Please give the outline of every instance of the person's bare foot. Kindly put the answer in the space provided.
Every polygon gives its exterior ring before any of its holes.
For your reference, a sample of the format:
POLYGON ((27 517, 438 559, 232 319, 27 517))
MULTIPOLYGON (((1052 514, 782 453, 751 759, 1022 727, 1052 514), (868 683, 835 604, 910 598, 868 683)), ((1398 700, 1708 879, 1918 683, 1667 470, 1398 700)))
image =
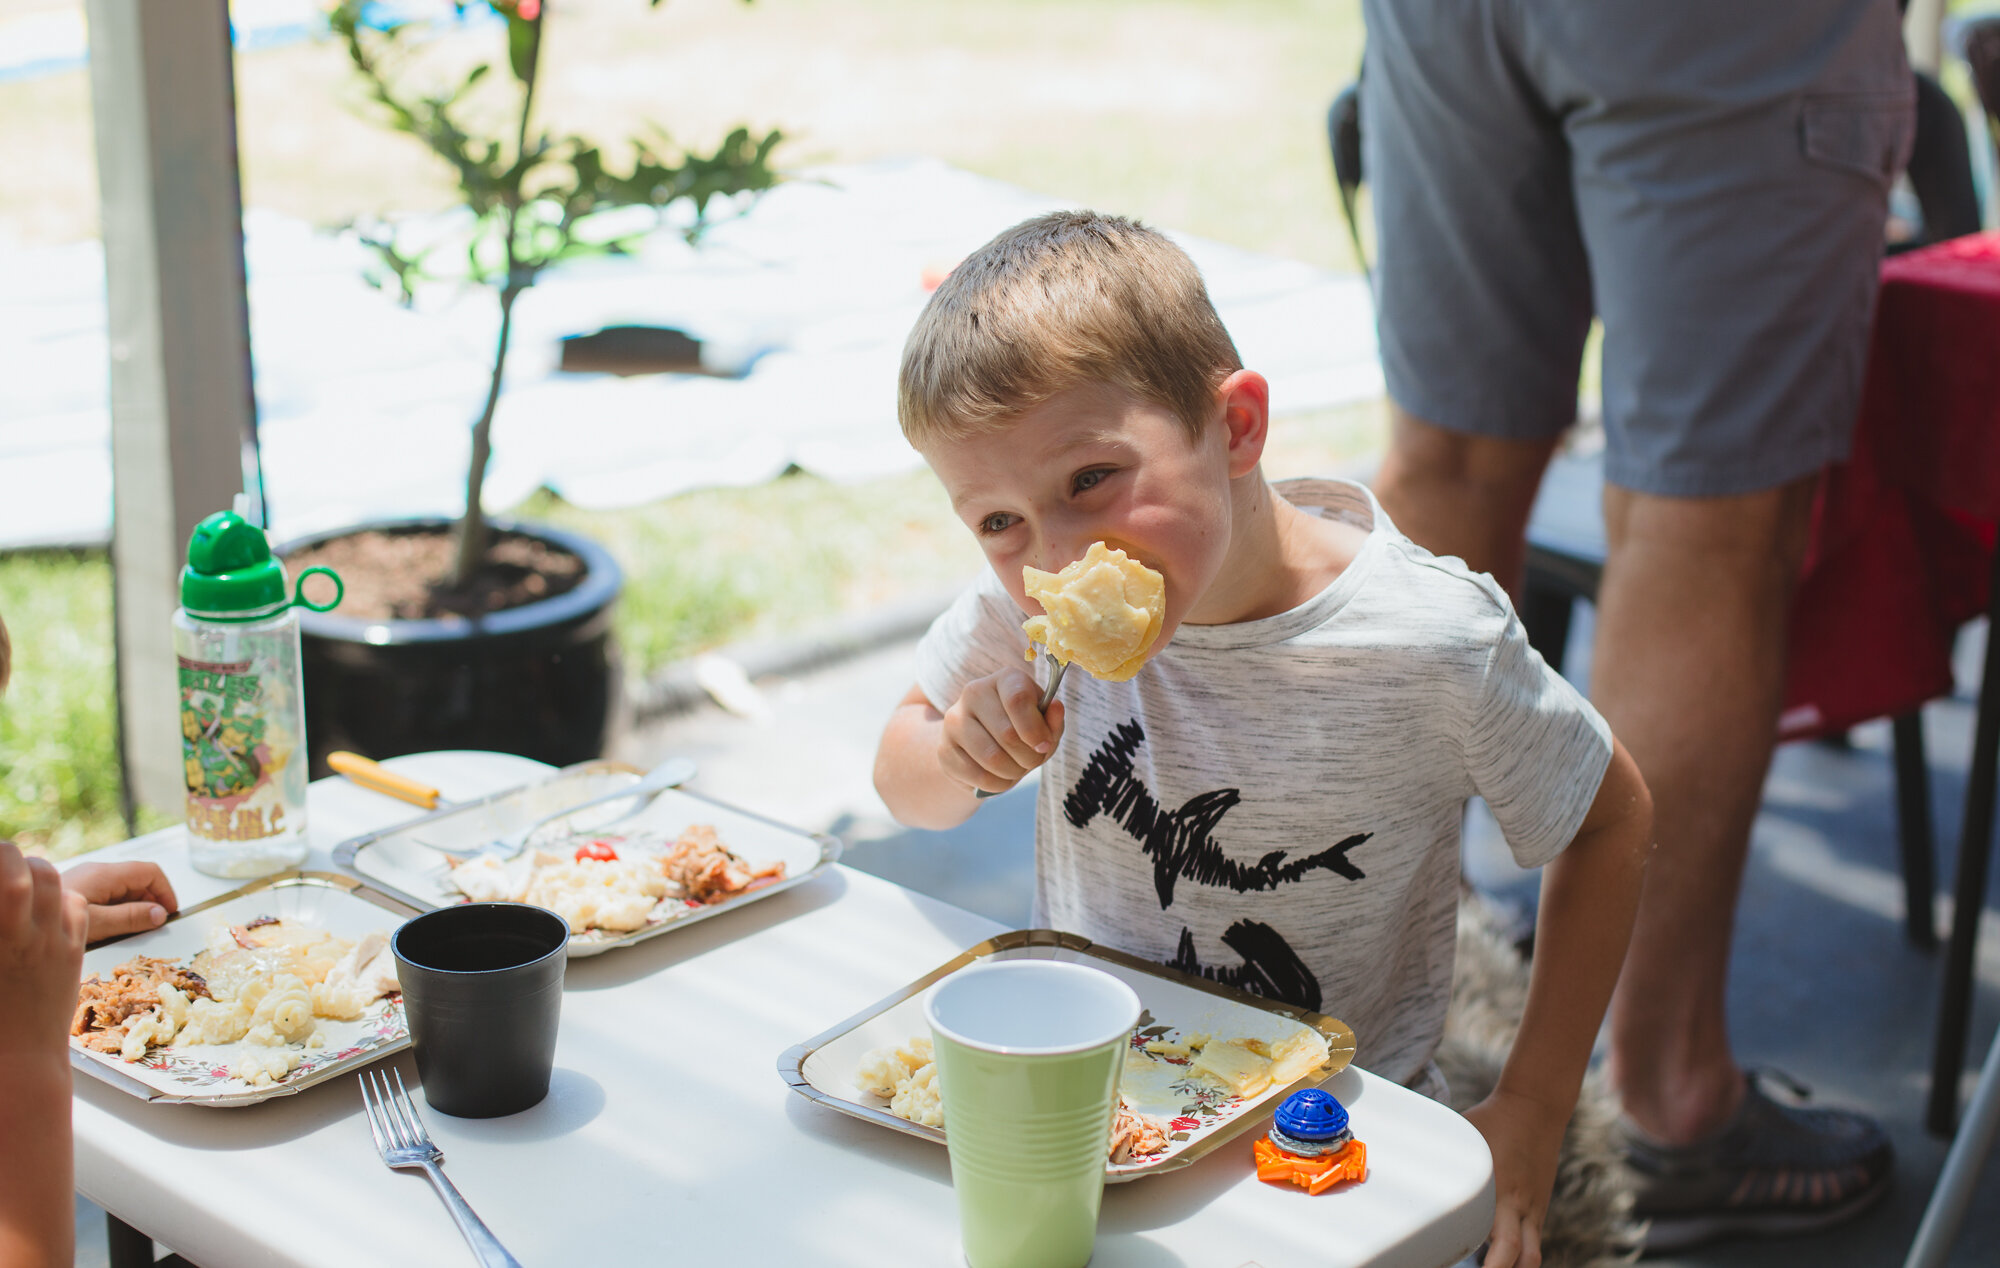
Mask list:
POLYGON ((1653 1140, 1672 1145, 1684 1145, 1712 1137, 1735 1117, 1745 1097, 1745 1075, 1733 1062, 1707 1063, 1677 1079, 1662 1078, 1663 1086, 1652 1088, 1627 1087, 1618 1080, 1615 1059, 1611 1070, 1613 1085, 1619 1088, 1625 1118, 1653 1140))

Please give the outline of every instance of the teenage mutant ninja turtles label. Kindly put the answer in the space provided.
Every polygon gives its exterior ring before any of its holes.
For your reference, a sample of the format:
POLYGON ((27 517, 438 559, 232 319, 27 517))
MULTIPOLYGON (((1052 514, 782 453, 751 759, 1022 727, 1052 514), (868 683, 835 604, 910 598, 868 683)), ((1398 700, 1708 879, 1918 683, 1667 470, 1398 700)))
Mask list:
POLYGON ((204 662, 180 657, 179 676, 184 765, 187 791, 186 817, 188 832, 211 840, 252 841, 279 835, 287 830, 285 800, 279 776, 295 745, 266 707, 263 667, 253 660, 228 663, 204 662))

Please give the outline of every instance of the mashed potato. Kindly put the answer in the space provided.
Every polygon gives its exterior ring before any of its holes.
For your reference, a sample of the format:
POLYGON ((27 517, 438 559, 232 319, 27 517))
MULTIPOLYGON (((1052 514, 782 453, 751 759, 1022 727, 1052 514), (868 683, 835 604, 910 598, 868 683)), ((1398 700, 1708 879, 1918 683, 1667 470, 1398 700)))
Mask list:
POLYGON ((661 900, 678 893, 655 859, 643 855, 609 860, 578 859, 547 851, 531 851, 504 862, 488 855, 459 864, 450 874, 450 883, 473 901, 519 901, 543 907, 562 915, 574 934, 592 928, 628 933, 645 927, 661 900))
POLYGON ((872 1050, 864 1056, 853 1078, 857 1088, 890 1101, 889 1111, 898 1116, 925 1126, 943 1127, 942 1101, 938 1088, 931 1039, 918 1036, 901 1045, 872 1050))
POLYGON ((635 932, 674 913, 678 908, 712 904, 784 877, 783 862, 754 867, 723 845, 712 825, 693 824, 671 841, 644 834, 598 838, 581 835, 554 849, 527 850, 506 861, 484 854, 453 866, 446 882, 471 901, 516 901, 541 906, 562 915, 575 935, 594 929, 617 933, 635 932))
POLYGON ((1140 670, 1164 626, 1164 578, 1156 571, 1097 541, 1083 556, 1054 574, 1024 566, 1023 577, 1026 594, 1042 605, 1045 615, 1028 618, 1023 627, 1032 644, 1042 644, 1059 662, 1079 664, 1096 677, 1110 681, 1127 681, 1140 670))
MULTIPOLYGON (((127 1060, 140 1061, 152 1047, 239 1044, 249 1047, 237 1054, 230 1072, 257 1087, 280 1081, 298 1066, 303 1050, 324 1045, 317 1019, 354 1020, 378 999, 399 989, 385 932, 374 930, 356 943, 298 923, 266 919, 239 926, 218 926, 178 983, 163 976, 154 978, 149 1006, 97 1037, 127 1060)), ((167 961, 147 961, 154 966, 171 967, 167 961)))

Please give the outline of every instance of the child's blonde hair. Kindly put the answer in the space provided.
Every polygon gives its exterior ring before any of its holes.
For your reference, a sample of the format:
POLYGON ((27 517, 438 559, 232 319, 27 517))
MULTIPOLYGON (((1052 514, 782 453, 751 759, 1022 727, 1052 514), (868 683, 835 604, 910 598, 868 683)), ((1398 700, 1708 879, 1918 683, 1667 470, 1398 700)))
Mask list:
POLYGON ((1243 364, 1191 259, 1165 236, 1130 219, 1080 211, 1051 213, 1009 228, 959 264, 934 294, 908 337, 899 374, 899 420, 906 437, 917 447, 986 430, 1071 388, 1090 383, 1111 385, 1170 411, 1197 436, 1214 408, 1216 387, 1243 364))

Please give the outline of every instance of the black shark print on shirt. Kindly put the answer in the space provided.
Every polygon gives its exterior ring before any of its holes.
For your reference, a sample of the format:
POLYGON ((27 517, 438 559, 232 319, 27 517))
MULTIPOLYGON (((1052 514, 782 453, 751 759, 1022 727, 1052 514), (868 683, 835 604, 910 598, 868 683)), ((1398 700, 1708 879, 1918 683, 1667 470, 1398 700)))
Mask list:
POLYGON ((1206 966, 1197 960, 1192 932, 1183 927, 1175 956, 1167 965, 1171 968, 1315 1012, 1321 1009, 1322 993, 1318 980, 1281 935, 1268 924, 1240 919, 1221 936, 1224 944, 1244 958, 1240 966, 1206 966))
POLYGON ((1136 776, 1131 758, 1146 737, 1136 718, 1119 726, 1094 753, 1063 803, 1065 818, 1078 829, 1086 828, 1099 813, 1108 814, 1139 842, 1143 853, 1153 860, 1157 893, 1163 910, 1171 905, 1178 879, 1245 892, 1268 890, 1296 881, 1317 868, 1332 871, 1355 882, 1366 875, 1347 855, 1373 834, 1355 833, 1326 849, 1286 863, 1287 850, 1272 850, 1252 865, 1231 860, 1211 838, 1216 825, 1240 800, 1240 790, 1229 788, 1199 794, 1169 813, 1136 776))

